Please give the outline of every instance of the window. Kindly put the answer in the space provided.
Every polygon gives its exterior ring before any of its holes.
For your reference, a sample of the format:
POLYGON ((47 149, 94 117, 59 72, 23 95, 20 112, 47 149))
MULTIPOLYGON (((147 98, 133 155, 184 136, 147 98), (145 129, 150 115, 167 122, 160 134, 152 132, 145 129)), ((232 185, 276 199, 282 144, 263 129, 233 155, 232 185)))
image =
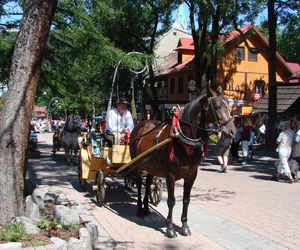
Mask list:
POLYGON ((171 78, 170 81, 170 94, 174 95, 175 93, 175 78, 171 78))
POLYGON ((237 47, 236 50, 236 59, 241 60, 245 60, 245 47, 237 47))
POLYGON ((182 76, 179 77, 178 90, 178 94, 183 94, 184 91, 183 78, 182 76))
POLYGON ((252 51, 248 49, 248 61, 257 61, 257 54, 252 52, 250 52, 252 51))

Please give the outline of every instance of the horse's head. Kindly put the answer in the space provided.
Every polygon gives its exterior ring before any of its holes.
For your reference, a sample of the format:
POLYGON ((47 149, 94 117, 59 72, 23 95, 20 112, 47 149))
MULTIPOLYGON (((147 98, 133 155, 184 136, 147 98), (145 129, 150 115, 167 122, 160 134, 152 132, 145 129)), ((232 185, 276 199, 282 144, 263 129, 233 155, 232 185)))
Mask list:
POLYGON ((66 121, 64 129, 70 132, 73 132, 79 130, 79 129, 81 125, 81 120, 80 116, 71 114, 72 115, 69 115, 66 121))
POLYGON ((216 129, 223 132, 228 135, 230 135, 234 137, 236 130, 233 120, 233 118, 230 114, 227 101, 220 90, 216 91, 212 90, 209 86, 209 90, 212 95, 212 97, 208 97, 207 118, 208 116, 210 121, 216 129))

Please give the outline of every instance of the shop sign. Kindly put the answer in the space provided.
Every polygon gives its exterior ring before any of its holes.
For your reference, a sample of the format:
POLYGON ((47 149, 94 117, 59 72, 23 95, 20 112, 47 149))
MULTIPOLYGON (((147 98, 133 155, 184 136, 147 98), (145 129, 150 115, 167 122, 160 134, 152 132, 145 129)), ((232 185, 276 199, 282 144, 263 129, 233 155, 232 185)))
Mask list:
POLYGON ((246 107, 242 107, 242 115, 249 115, 252 111, 252 106, 244 106, 246 107))

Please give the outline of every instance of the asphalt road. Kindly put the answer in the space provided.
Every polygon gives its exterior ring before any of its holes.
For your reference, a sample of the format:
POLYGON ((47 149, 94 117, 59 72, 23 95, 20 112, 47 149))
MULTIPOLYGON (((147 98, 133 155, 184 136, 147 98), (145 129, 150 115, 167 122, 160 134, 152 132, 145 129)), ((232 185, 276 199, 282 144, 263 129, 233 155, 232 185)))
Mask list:
MULTIPOLYGON (((136 217, 136 190, 134 189, 130 192, 125 190, 122 179, 107 180, 108 184, 106 195, 107 201, 104 207, 97 207, 90 182, 86 193, 80 190, 77 174, 76 166, 67 166, 64 161, 63 152, 59 152, 54 161, 51 156, 52 133, 38 134, 40 157, 29 158, 29 175, 32 180, 39 185, 51 185, 62 189, 67 195, 69 199, 75 201, 88 208, 99 224, 100 238, 99 249, 300 249, 300 239, 299 235, 300 221, 299 213, 300 205, 300 182, 291 184, 283 182, 275 182, 271 180, 271 176, 275 171, 274 162, 275 152, 257 150, 252 161, 245 165, 239 163, 229 166, 228 174, 221 174, 217 172, 219 168, 214 153, 214 147, 210 144, 209 151, 209 156, 201 167, 199 165, 199 172, 192 191, 188 217, 188 222, 193 236, 187 237, 179 235, 174 239, 165 238, 165 218, 167 214, 167 192, 164 184, 162 200, 157 207, 151 206, 151 216, 143 218, 136 217)), ((176 205, 174 211, 174 221, 178 229, 181 225, 180 218, 182 206, 182 181, 178 181, 176 185, 176 205)))

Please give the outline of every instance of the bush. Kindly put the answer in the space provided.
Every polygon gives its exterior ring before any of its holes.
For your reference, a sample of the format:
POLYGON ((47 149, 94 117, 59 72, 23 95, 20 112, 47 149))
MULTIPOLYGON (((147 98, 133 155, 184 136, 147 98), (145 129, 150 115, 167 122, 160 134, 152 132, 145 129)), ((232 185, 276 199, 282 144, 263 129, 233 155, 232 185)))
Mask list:
POLYGON ((31 236, 25 232, 25 230, 24 225, 20 222, 15 221, 17 220, 12 220, 12 221, 5 225, 3 230, 1 233, 1 238, 6 241, 11 242, 20 242, 29 238, 31 236))

